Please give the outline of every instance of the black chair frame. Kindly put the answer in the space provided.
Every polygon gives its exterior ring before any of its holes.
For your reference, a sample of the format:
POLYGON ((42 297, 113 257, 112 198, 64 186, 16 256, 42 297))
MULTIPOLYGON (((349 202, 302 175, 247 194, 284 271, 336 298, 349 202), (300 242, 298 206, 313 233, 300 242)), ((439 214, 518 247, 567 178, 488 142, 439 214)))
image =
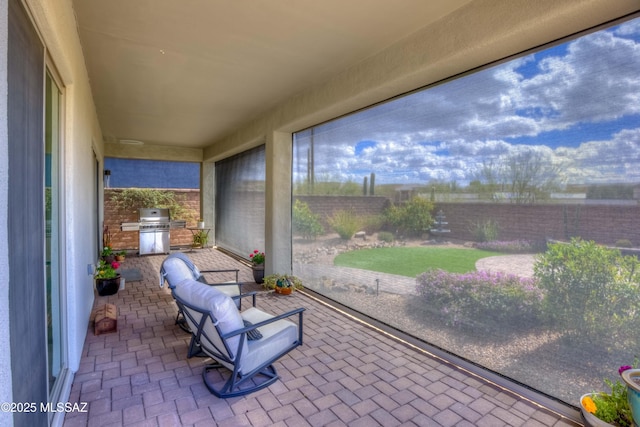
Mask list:
MULTIPOLYGON (((290 351, 303 344, 303 316, 304 308, 299 308, 274 317, 268 320, 245 327, 226 334, 222 334, 212 313, 208 310, 203 309, 185 301, 173 293, 176 302, 179 308, 193 325, 197 325, 197 331, 193 332, 189 346, 188 357, 201 356, 210 356, 215 362, 204 367, 203 374, 203 380, 207 388, 211 393, 220 398, 227 398, 241 396, 263 389, 277 381, 279 377, 273 363, 290 351), (298 339, 279 353, 250 372, 245 374, 240 373, 235 360, 241 360, 243 345, 247 338, 247 332, 254 330, 266 325, 298 314, 298 339), (204 327, 207 321, 211 321, 225 346, 224 353, 218 348, 202 348, 202 337, 204 333, 204 327), (209 380, 207 375, 209 371, 227 367, 221 364, 219 360, 234 366, 231 376, 222 387, 217 387, 209 380), (232 353, 227 343, 227 339, 234 337, 240 335, 239 349, 233 361, 225 355, 232 353), (248 380, 254 380, 254 384, 241 388, 248 380), (199 313, 199 319, 194 316, 191 311, 199 313)), ((252 297, 252 306, 256 307, 256 292, 251 292, 231 298, 237 300, 247 297, 252 297)), ((214 342, 207 338, 207 342, 214 342)))

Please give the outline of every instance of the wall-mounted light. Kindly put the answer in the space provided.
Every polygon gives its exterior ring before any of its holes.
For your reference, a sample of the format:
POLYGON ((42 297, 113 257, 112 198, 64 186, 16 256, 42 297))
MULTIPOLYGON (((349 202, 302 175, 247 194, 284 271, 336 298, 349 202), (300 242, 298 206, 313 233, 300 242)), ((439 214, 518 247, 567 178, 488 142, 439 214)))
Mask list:
POLYGON ((106 188, 110 188, 110 181, 111 171, 107 169, 105 169, 104 172, 104 187, 106 188))

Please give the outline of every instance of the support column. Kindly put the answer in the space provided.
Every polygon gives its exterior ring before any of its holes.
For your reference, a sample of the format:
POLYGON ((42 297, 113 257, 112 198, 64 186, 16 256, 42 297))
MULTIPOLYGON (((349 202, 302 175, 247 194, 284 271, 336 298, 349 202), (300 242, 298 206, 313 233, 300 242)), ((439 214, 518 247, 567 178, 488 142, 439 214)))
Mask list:
POLYGON ((206 227, 211 229, 209 236, 209 241, 211 245, 215 244, 215 171, 215 166, 214 162, 201 162, 200 187, 200 213, 201 217, 205 222, 206 227))
POLYGON ((265 251, 267 255, 265 269, 265 275, 276 273, 285 274, 291 274, 292 264, 291 207, 291 172, 292 150, 292 134, 284 132, 275 132, 267 135, 265 151, 266 162, 265 209, 265 251))

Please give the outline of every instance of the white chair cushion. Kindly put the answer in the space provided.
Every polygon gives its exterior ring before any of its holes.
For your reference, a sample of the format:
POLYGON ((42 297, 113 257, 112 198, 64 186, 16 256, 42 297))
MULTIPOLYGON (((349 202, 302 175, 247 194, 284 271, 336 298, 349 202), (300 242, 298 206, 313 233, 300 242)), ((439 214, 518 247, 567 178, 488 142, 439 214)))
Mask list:
POLYGON ((239 287, 237 283, 233 282, 233 284, 225 285, 218 285, 212 286, 219 291, 231 297, 240 295, 239 287))
MULTIPOLYGON (((244 327, 244 322, 233 300, 227 295, 216 288, 191 279, 187 279, 180 282, 175 288, 175 294, 184 301, 202 310, 211 312, 217 321, 220 331, 224 334, 229 333, 244 327)), ((209 321, 203 332, 213 341, 219 351, 223 351, 218 334, 213 324, 209 321)), ((232 361, 236 358, 238 347, 240 340, 240 336, 236 336, 226 340, 231 353, 227 355, 232 361)), ((247 344, 245 339, 243 346, 243 354, 247 352, 247 344)))
MULTIPOLYGON (((181 259, 173 257, 168 257, 163 263, 162 267, 164 272, 164 278, 168 283, 170 287, 175 287, 179 283, 186 279, 194 279, 193 274, 191 270, 181 259)), ((163 279, 161 277, 161 282, 163 279)))
MULTIPOLYGON (((294 323, 286 319, 282 319, 258 328, 263 337, 263 339, 248 341, 248 351, 244 350, 240 366, 240 372, 247 374, 268 360, 272 360, 286 348, 287 348, 298 339, 298 326, 294 323)), ((254 324, 273 318, 274 316, 252 307, 246 310, 241 313, 242 318, 254 324)))

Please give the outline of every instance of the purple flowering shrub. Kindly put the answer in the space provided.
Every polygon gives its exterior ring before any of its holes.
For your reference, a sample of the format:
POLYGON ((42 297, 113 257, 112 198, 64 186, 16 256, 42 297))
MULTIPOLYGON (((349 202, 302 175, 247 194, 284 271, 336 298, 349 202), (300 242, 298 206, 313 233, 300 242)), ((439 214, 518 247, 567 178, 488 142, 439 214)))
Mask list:
POLYGON ((433 269, 421 274, 417 278, 417 291, 429 307, 438 310, 440 316, 444 318, 448 325, 475 325, 479 323, 491 323, 503 326, 518 326, 536 324, 540 316, 543 297, 543 293, 537 285, 537 280, 529 278, 521 278, 514 275, 481 271, 461 274, 457 273, 451 273, 438 269, 433 269))
POLYGON ((533 241, 520 239, 521 240, 501 241, 490 241, 478 243, 474 246, 478 249, 507 253, 530 253, 538 251, 540 245, 533 241))

